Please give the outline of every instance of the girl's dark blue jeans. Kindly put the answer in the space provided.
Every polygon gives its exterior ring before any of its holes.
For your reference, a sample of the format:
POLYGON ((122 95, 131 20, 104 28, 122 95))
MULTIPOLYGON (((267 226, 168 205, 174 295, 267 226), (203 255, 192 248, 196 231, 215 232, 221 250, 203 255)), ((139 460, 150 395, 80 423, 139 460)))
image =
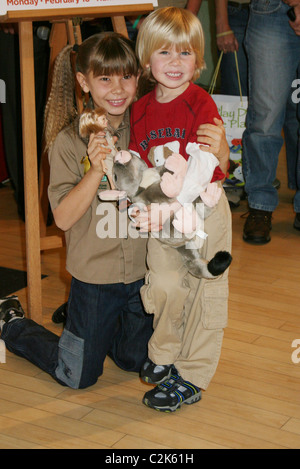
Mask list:
POLYGON ((123 284, 95 285, 81 282, 73 278, 69 297, 67 321, 61 337, 56 335, 42 326, 29 319, 16 319, 4 326, 1 336, 5 343, 8 350, 27 359, 49 374, 57 381, 72 388, 85 388, 94 384, 103 372, 103 364, 105 359, 108 354, 119 367, 127 371, 139 372, 142 365, 147 357, 149 339, 152 334, 152 317, 144 312, 140 296, 140 289, 143 284, 143 279, 127 285, 123 284))

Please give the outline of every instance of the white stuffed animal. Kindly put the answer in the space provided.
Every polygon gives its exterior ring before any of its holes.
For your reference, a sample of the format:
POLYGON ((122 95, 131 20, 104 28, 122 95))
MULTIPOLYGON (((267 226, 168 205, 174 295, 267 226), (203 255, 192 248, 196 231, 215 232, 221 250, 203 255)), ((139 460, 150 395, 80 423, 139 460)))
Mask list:
MULTIPOLYGON (((113 181, 117 191, 101 191, 98 196, 102 200, 115 200, 125 195, 136 206, 142 208, 151 204, 171 204, 181 193, 185 183, 185 176, 188 170, 188 166, 185 160, 181 155, 172 153, 161 166, 150 168, 138 155, 123 150, 115 156, 113 168, 113 181), (172 193, 172 197, 168 196, 165 192, 172 193)), ((200 196, 194 202, 184 206, 175 215, 170 213, 170 218, 165 223, 158 236, 160 241, 177 249, 184 258, 189 271, 194 277, 212 279, 222 274, 229 266, 232 260, 230 253, 226 251, 219 252, 209 261, 202 258, 197 235, 199 228, 199 222, 209 214, 211 210, 207 205, 203 206, 200 196)), ((208 184, 206 192, 202 186, 200 189, 211 203, 217 201, 220 195, 214 184, 208 184)), ((202 230, 200 237, 206 238, 202 230)))

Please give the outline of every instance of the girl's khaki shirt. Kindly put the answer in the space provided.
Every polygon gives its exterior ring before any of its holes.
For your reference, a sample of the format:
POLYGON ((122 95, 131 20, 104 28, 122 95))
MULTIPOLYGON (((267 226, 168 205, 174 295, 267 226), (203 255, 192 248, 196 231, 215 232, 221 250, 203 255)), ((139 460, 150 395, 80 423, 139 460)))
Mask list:
MULTIPOLYGON (((71 275, 82 282, 97 284, 124 283, 128 284, 144 277, 146 270, 146 252, 147 234, 141 235, 138 231, 130 229, 126 210, 120 213, 114 202, 101 202, 97 194, 89 209, 79 221, 69 230, 65 232, 66 246, 66 268, 71 275)), ((81 162, 87 151, 86 143, 79 137, 73 124, 59 133, 49 153, 50 171, 50 182, 48 190, 48 194, 52 210, 54 210, 73 187, 78 184, 84 175, 84 166, 81 162)), ((119 139, 116 145, 118 148, 127 149, 129 140, 129 119, 128 115, 118 130, 119 139)), ((98 191, 109 189, 109 185, 106 180, 102 180, 98 191)))

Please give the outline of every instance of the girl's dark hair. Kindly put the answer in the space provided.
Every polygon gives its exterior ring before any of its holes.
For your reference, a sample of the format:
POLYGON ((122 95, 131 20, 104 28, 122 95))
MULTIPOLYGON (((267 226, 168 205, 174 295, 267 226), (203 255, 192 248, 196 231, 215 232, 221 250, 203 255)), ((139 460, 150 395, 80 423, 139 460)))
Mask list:
POLYGON ((51 89, 45 109, 44 132, 45 150, 48 151, 59 132, 73 121, 78 113, 75 102, 75 82, 74 69, 71 58, 76 54, 76 71, 80 72, 85 75, 92 72, 94 76, 127 75, 127 74, 137 76, 139 72, 139 64, 135 52, 134 45, 131 41, 120 34, 113 32, 105 32, 91 36, 78 46, 76 53, 72 46, 66 46, 57 57, 54 68, 53 73, 51 89))
POLYGON ((93 72, 94 76, 107 75, 114 75, 129 74, 137 76, 139 71, 139 67, 134 48, 134 44, 128 39, 117 33, 100 33, 89 38, 81 44, 78 51, 76 64, 77 70, 84 74, 88 74, 89 72, 93 72))

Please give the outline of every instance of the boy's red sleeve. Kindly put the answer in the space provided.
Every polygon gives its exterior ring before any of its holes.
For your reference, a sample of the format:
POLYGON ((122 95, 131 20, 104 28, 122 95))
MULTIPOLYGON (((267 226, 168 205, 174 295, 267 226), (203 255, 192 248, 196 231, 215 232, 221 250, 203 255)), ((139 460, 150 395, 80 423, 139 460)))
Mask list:
MULTIPOLYGON (((212 96, 207 96, 207 99, 202 109, 202 114, 201 112, 202 120, 203 121, 197 122, 197 127, 196 125, 194 131, 196 135, 199 125, 206 123, 216 125, 213 118, 217 118, 223 122, 223 120, 219 114, 218 109, 214 101, 211 97, 212 96), (203 111, 204 108, 204 113, 203 111)), ((211 183, 212 182, 223 180, 226 176, 221 169, 219 165, 215 170, 213 176, 211 183)), ((196 136, 196 141, 201 144, 201 142, 198 142, 198 138, 196 136)))

